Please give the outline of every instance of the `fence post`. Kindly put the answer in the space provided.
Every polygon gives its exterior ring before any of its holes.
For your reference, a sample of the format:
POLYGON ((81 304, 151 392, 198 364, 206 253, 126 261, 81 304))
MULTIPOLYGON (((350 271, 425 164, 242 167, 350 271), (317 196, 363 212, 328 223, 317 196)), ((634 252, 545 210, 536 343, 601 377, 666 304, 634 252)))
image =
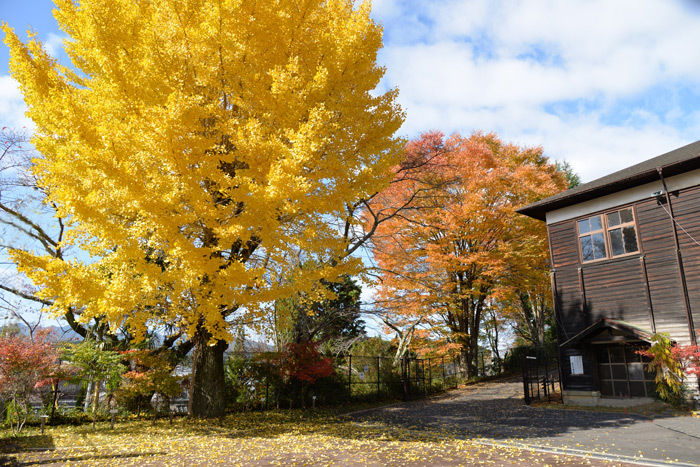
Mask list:
MULTIPOLYGON (((534 396, 534 391, 532 391, 531 382, 531 376, 529 366, 529 361, 533 359, 537 362, 537 357, 529 357, 523 354, 522 359, 523 382, 524 390, 525 404, 530 405, 532 399, 531 396, 531 390, 534 396)), ((539 386, 538 391, 539 393, 539 386)))
POLYGON ((457 377, 456 378, 457 372, 456 359, 457 358, 453 357, 453 373, 455 376, 455 384, 454 388, 456 389, 458 388, 458 384, 457 377))
POLYGON ((561 361, 559 357, 557 357, 555 361, 556 363, 558 376, 559 386, 559 392, 561 395, 561 403, 564 404, 563 397, 563 374, 561 370, 561 361))
MULTIPOLYGON (((417 387, 418 393, 420 393, 420 378, 419 374, 420 366, 420 361, 417 359, 413 359, 413 360, 415 364, 415 384, 417 387)), ((410 375, 410 359, 409 362, 409 381, 411 380, 410 375)))
POLYGON ((428 358, 428 368, 429 372, 428 379, 428 384, 431 391, 432 393, 432 369, 431 358, 428 358))
POLYGON ((537 396, 538 400, 541 399, 539 383, 539 358, 537 357, 535 357, 536 365, 536 378, 537 392, 537 396))
POLYGON ((530 403, 529 391, 528 382, 527 361, 525 355, 522 355, 521 363, 522 367, 523 382, 524 396, 525 402, 528 406, 530 403))
POLYGON ((351 388, 352 382, 351 378, 352 364, 352 356, 350 353, 348 356, 348 399, 350 402, 351 398, 351 388))
POLYGON ((442 357, 442 364, 443 382, 443 391, 446 391, 446 386, 447 388, 446 381, 445 360, 444 356, 444 354, 442 357))
POLYGON ((545 358, 545 371, 543 380, 544 388, 544 396, 548 397, 548 402, 551 402, 551 397, 548 386, 549 382, 549 378, 548 361, 546 357, 545 358))
POLYGON ((409 387, 409 383, 408 378, 410 374, 410 369, 408 368, 409 362, 408 358, 405 354, 402 359, 402 378, 404 393, 404 400, 410 400, 409 387))
POLYGON ((425 363, 425 359, 421 359, 422 371, 422 380, 423 386, 424 398, 427 398, 427 393, 426 378, 425 363))
POLYGON ((380 392, 380 376, 381 360, 380 362, 381 357, 377 355, 377 397, 378 401, 381 397, 380 392))

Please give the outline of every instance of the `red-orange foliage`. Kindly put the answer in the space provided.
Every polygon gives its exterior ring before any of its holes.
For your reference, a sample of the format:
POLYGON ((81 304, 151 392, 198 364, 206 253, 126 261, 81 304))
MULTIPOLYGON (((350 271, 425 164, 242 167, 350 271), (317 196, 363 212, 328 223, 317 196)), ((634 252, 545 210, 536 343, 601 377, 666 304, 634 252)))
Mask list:
POLYGON ((636 352, 650 358, 647 371, 655 371, 656 391, 662 400, 673 403, 681 402, 683 398, 683 385, 687 375, 693 375, 700 376, 700 345, 678 345, 665 333, 656 333, 652 339, 652 345, 648 348, 636 352))
POLYGON ((700 346, 696 345, 688 345, 682 346, 674 347, 673 352, 674 355, 682 364, 683 371, 688 375, 695 375, 700 376, 700 346))
POLYGON ((318 379, 332 375, 334 371, 332 362, 330 358, 322 357, 317 350, 317 344, 309 341, 298 343, 291 343, 287 345, 282 354, 282 360, 280 368, 281 373, 284 380, 294 379, 298 381, 313 384, 318 379))
POLYGON ((21 431, 27 416, 29 399, 33 390, 50 383, 54 372, 58 366, 58 354, 48 332, 37 331, 32 339, 28 336, 17 334, 0 335, 0 393, 5 395, 14 401, 16 408, 21 408, 23 412, 18 414, 12 429, 16 432, 21 431))
POLYGON ((435 335, 447 335, 451 342, 459 343, 472 374, 476 369, 479 328, 482 312, 489 302, 502 299, 514 290, 509 280, 515 271, 525 271, 527 263, 546 255, 545 227, 513 211, 519 207, 562 190, 566 184, 564 179, 543 155, 541 148, 526 148, 504 143, 494 134, 476 133, 466 139, 458 134, 446 139, 440 132, 429 132, 407 145, 405 165, 414 167, 410 177, 392 185, 373 200, 374 211, 405 204, 407 199, 414 198, 412 207, 380 225, 373 238, 375 259, 382 271, 382 280, 378 290, 379 303, 397 326, 406 326, 421 319, 435 335))

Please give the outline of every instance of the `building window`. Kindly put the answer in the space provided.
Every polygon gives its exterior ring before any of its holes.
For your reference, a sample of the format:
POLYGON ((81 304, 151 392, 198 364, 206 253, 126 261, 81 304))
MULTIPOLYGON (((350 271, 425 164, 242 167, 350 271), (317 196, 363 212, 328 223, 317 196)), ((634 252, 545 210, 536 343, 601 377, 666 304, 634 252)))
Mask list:
POLYGON ((578 221, 578 230, 582 261, 585 262, 625 255, 639 251, 633 209, 629 207, 578 221))
POLYGON ((637 354, 642 347, 620 347, 600 348, 596 354, 598 377, 601 395, 609 397, 649 397, 653 395, 655 390, 655 371, 651 371, 649 367, 650 358, 637 354))

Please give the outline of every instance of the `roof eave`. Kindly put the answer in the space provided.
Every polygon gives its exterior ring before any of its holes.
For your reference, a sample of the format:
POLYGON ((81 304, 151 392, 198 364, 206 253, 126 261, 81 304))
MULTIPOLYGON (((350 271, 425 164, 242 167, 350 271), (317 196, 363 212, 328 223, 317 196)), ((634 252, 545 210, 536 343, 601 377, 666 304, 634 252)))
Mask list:
POLYGON ((589 189, 577 190, 575 188, 517 209, 516 212, 545 222, 547 213, 557 209, 580 203, 655 181, 660 180, 659 168, 664 177, 668 177, 692 170, 700 168, 700 154, 695 157, 652 168, 606 184, 593 186, 589 189))

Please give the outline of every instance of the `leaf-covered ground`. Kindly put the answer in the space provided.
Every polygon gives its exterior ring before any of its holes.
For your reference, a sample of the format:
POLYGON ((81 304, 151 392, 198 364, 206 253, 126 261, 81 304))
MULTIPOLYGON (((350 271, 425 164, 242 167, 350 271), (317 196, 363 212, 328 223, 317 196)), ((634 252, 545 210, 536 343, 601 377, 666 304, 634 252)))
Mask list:
POLYGON ((153 426, 150 421, 131 421, 118 423, 112 431, 106 423, 98 424, 95 431, 91 425, 48 427, 42 437, 38 428, 30 427, 25 435, 18 438, 5 437, 2 442, 6 465, 33 465, 187 466, 241 465, 246 466, 303 465, 326 466, 423 466, 494 465, 499 466, 542 465, 626 465, 616 462, 524 450, 513 447, 492 446, 473 440, 456 439, 455 434, 446 430, 429 432, 393 427, 379 422, 359 423, 318 412, 281 411, 232 415, 221 421, 191 421, 177 418, 171 426, 166 419, 153 426))

